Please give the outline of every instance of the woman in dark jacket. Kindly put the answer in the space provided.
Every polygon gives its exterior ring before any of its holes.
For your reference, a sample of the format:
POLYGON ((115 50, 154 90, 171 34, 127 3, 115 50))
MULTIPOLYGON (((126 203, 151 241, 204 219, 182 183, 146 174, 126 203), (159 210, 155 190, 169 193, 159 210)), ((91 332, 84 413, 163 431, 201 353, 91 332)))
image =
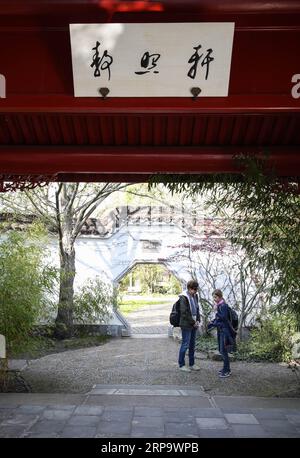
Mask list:
POLYGON ((219 371, 219 377, 223 378, 231 376, 230 363, 229 359, 228 350, 233 347, 235 336, 234 331, 229 321, 229 313, 228 306, 225 302, 223 298, 223 294, 221 290, 218 289, 213 292, 213 298, 215 302, 216 306, 216 313, 215 318, 208 326, 208 330, 212 329, 213 327, 217 327, 217 331, 219 351, 222 356, 223 360, 223 369, 219 371))
POLYGON ((192 280, 187 283, 187 290, 180 295, 180 321, 179 325, 181 329, 182 337, 182 341, 179 353, 178 361, 180 370, 187 372, 191 372, 191 370, 199 370, 200 368, 195 365, 194 357, 195 347, 196 332, 199 326, 200 320, 200 316, 198 298, 197 292, 198 288, 198 282, 192 280), (185 355, 188 348, 189 350, 189 367, 185 367, 185 355))

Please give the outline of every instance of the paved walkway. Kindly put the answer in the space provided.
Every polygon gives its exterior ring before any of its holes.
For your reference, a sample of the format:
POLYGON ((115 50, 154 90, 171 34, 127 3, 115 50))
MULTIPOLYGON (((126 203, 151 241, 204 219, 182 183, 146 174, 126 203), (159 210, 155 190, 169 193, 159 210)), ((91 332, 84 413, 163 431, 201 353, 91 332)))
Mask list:
POLYGON ((133 335, 140 334, 159 334, 167 336, 168 335, 169 319, 172 304, 177 299, 174 295, 174 301, 168 302, 161 304, 155 304, 146 306, 129 314, 127 318, 131 326, 131 330, 133 335))
POLYGON ((217 438, 263 437, 274 438, 283 437, 300 438, 300 399, 278 399, 229 396, 209 396, 201 390, 193 387, 172 386, 96 385, 88 394, 0 394, 0 437, 46 438, 63 437, 132 438, 200 438, 204 437, 217 438))

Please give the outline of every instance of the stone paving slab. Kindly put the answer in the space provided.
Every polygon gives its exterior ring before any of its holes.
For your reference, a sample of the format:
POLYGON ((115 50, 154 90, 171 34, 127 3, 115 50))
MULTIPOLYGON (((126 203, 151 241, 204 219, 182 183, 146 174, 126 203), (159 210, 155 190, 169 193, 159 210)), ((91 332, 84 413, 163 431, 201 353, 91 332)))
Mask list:
MULTIPOLYGON (((93 438, 95 437, 97 432, 97 428, 95 427, 84 426, 80 425, 81 426, 66 426, 57 437, 66 438, 93 438)), ((31 437, 29 434, 27 437, 31 437)))
POLYGON ((233 398, 234 400, 235 407, 248 408, 284 408, 295 409, 300 411, 300 398, 271 398, 247 396, 212 396, 217 406, 221 408, 232 408, 233 398))
POLYGON ((232 430, 226 429, 201 429, 199 435, 200 438, 214 439, 217 438, 224 438, 226 439, 235 438, 234 432, 232 430))
POLYGON ((59 405, 69 404, 74 404, 74 406, 82 403, 86 399, 86 395, 70 394, 65 393, 59 395, 52 393, 0 393, 0 408, 4 407, 9 401, 9 406, 14 405, 22 405, 30 404, 35 405, 56 404, 56 401, 59 400, 59 405))
MULTIPOLYGON (((46 406, 34 405, 28 404, 30 405, 23 405, 19 406, 19 411, 22 412, 30 414, 30 413, 35 414, 43 412, 45 410, 46 406)), ((0 406, 0 410, 2 408, 1 404, 0 406)))
POLYGON ((79 415, 101 415, 103 412, 103 407, 101 406, 90 406, 82 405, 75 408, 74 414, 79 415))
MULTIPOLYGON (((277 437, 300 438, 300 399, 273 399, 242 397, 230 396, 230 410, 223 398, 215 397, 208 398, 193 396, 170 396, 149 394, 145 396, 119 395, 103 395, 67 396, 67 404, 65 394, 51 394, 40 396, 28 393, 17 396, 13 394, 0 394, 0 437, 48 438, 67 437, 82 437, 173 438, 259 437, 277 437), (110 405, 106 402, 114 398, 116 405, 110 405), (182 401, 181 406, 177 405, 176 401, 182 401), (153 401, 159 401, 158 405, 153 405, 153 401), (88 402, 97 399, 96 404, 88 402), (201 405, 204 400, 207 404, 201 405), (142 400, 142 405, 137 403, 142 400)), ((163 387, 171 390, 176 387, 163 387)), ((156 386, 156 392, 162 391, 156 386)))
POLYGON ((70 410, 56 409, 46 409, 42 414, 42 418, 49 420, 66 420, 70 418, 72 414, 72 411, 70 410))
POLYGON ((234 424, 232 427, 234 437, 239 438, 271 438, 272 434, 267 432, 259 425, 247 425, 241 424, 243 425, 234 424))
POLYGON ((19 360, 9 359, 8 362, 8 369, 12 371, 21 371, 25 369, 28 366, 29 362, 30 361, 24 360, 19 360))
POLYGON ((100 385, 95 385, 92 390, 87 393, 90 395, 123 395, 130 396, 128 395, 137 396, 201 396, 208 397, 207 393, 202 389, 197 390, 194 387, 190 388, 182 389, 182 387, 167 386, 163 385, 152 386, 131 385, 125 388, 121 385, 110 386, 100 385))
POLYGON ((247 425, 254 424, 259 424, 258 420, 257 420, 253 414, 245 414, 237 413, 234 413, 230 414, 225 414, 225 417, 228 422, 232 424, 249 424, 247 425))
POLYGON ((206 408, 213 407, 209 398, 208 397, 182 396, 147 396, 143 395, 139 396, 130 396, 120 395, 116 396, 110 395, 89 395, 85 403, 87 405, 100 405, 121 407, 130 405, 133 406, 160 407, 162 404, 166 407, 170 407, 177 406, 177 410, 186 407, 192 407, 196 406, 206 408))
MULTIPOLYGON (((154 338, 159 339, 164 338, 168 339, 169 336, 168 335, 166 332, 166 330, 164 330, 164 334, 155 334, 157 333, 151 334, 152 333, 147 334, 141 333, 137 334, 133 334, 132 333, 131 338, 137 339, 141 339, 150 338, 148 339, 154 338)), ((156 329, 155 330, 156 332, 156 329)))
POLYGON ((116 390, 116 395, 130 395, 137 396, 141 395, 154 396, 152 395, 161 396, 176 396, 181 394, 176 390, 168 389, 170 390, 161 390, 141 389, 131 389, 126 388, 128 389, 122 389, 116 390))
POLYGON ((203 417, 199 418, 196 418, 196 422, 199 428, 202 429, 229 429, 229 426, 225 419, 219 418, 208 418, 203 417))
POLYGON ((135 414, 138 416, 146 416, 151 417, 162 416, 163 414, 163 409, 159 407, 160 408, 150 407, 139 406, 135 407, 135 414))
POLYGON ((102 389, 104 388, 99 389, 95 388, 88 393, 91 395, 95 395, 99 394, 108 395, 115 395, 138 396, 204 396, 208 397, 205 393, 199 390, 187 391, 188 390, 162 389, 145 389, 144 387, 137 389, 133 388, 111 389, 102 389))
POLYGON ((287 414, 286 416, 291 423, 299 427, 300 429, 300 411, 299 414, 287 414))
MULTIPOLYGON (((174 385, 176 384, 168 385, 162 384, 150 385, 132 384, 128 385, 120 384, 96 384, 92 387, 95 388, 106 388, 117 389, 127 388, 142 389, 149 389, 156 390, 167 389, 182 390, 184 385, 174 385)), ((186 385, 188 386, 184 386, 184 389, 187 390, 191 391, 195 390, 195 386, 194 385, 190 386, 186 385)), ((199 386, 199 389, 203 390, 203 387, 199 386)))

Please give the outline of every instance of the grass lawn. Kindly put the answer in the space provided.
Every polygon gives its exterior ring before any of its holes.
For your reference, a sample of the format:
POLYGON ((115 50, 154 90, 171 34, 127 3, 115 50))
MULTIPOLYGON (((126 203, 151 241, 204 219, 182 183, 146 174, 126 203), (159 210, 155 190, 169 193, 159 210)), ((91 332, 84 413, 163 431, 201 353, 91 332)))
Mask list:
POLYGON ((169 300, 170 302, 174 301, 174 295, 173 295, 169 297, 165 295, 161 296, 146 297, 140 296, 140 298, 135 297, 131 299, 128 298, 128 295, 123 301, 119 303, 119 310, 125 315, 129 314, 144 307, 145 306, 158 305, 169 300))
POLYGON ((161 303, 161 301, 135 300, 128 300, 130 301, 125 301, 119 304, 119 310, 125 315, 135 311, 143 307, 144 306, 153 305, 157 305, 161 303))

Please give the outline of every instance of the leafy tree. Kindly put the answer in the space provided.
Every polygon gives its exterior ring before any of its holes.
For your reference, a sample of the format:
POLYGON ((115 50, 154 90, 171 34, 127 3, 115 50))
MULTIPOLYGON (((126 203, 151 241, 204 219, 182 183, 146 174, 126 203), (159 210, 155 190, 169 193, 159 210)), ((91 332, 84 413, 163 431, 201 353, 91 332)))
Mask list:
POLYGON ((216 289, 221 289, 224 295, 225 300, 236 310, 239 316, 239 322, 238 335, 240 339, 242 335, 242 328, 254 322, 255 318, 265 313, 270 307, 269 284, 269 273, 262 270, 254 272, 249 265, 249 260, 245 254, 234 249, 231 244, 223 240, 209 239, 204 239, 200 242, 190 242, 186 249, 185 253, 174 253, 167 261, 174 259, 178 259, 185 260, 191 277, 198 281, 199 285, 198 293, 201 307, 201 319, 203 331, 207 329, 208 321, 214 317, 214 302, 212 296, 212 292, 216 289))
POLYGON ((175 294, 181 292, 181 286, 179 282, 174 275, 169 272, 164 266, 157 264, 151 264, 138 264, 121 280, 120 285, 120 289, 123 293, 129 286, 129 275, 133 275, 131 276, 134 283, 138 278, 142 293, 155 294, 153 293, 170 294, 175 294))
POLYGON ((45 309, 49 307, 49 293, 53 292, 56 278, 56 270, 47 263, 47 253, 44 248, 47 242, 45 231, 40 225, 34 225, 24 232, 19 232, 11 231, 4 235, 0 243, 0 333, 6 336, 8 350, 25 342, 28 335, 38 318, 42 316, 45 309))
MULTIPOLYGON (((44 187, 20 193, 0 195, 0 200, 3 210, 24 215, 32 214, 41 219, 51 232, 58 233, 60 258, 60 275, 58 308, 56 320, 56 337, 65 338, 73 334, 74 297, 75 261, 75 241, 85 223, 97 211, 97 217, 102 214, 106 201, 113 201, 118 191, 127 190, 130 186, 125 183, 103 183, 95 184, 73 183, 54 183, 44 187)), ((131 192, 129 200, 137 199, 141 203, 153 199, 157 202, 165 203, 169 200, 162 188, 147 192, 145 183, 136 185, 130 185, 131 192)), ((181 205, 178 197, 178 210, 181 205)))
POLYGON ((165 270, 162 266, 153 264, 141 264, 136 267, 136 273, 139 277, 141 282, 142 291, 152 294, 156 292, 157 285, 160 281, 165 270))
POLYGON ((266 169, 264 159, 257 159, 241 155, 238 159, 241 167, 241 175, 226 174, 213 176, 203 175, 160 176, 154 177, 151 186, 162 181, 171 193, 182 193, 188 196, 198 196, 203 198, 216 216, 221 215, 227 219, 227 234, 233 244, 244 249, 250 260, 249 267, 263 269, 272 274, 273 280, 270 294, 280 299, 278 309, 291 311, 295 316, 300 327, 300 304, 299 300, 300 290, 300 212, 299 179, 283 179, 266 169))
POLYGON ((1 196, 2 205, 19 213, 25 214, 32 213, 41 218, 48 228, 58 234, 60 258, 60 280, 58 310, 56 320, 56 336, 61 339, 71 336, 73 332, 74 292, 75 264, 75 242, 83 226, 87 220, 102 203, 113 193, 126 188, 129 184, 121 183, 103 183, 95 184, 73 183, 53 183, 55 184, 32 190, 17 196, 1 196))

